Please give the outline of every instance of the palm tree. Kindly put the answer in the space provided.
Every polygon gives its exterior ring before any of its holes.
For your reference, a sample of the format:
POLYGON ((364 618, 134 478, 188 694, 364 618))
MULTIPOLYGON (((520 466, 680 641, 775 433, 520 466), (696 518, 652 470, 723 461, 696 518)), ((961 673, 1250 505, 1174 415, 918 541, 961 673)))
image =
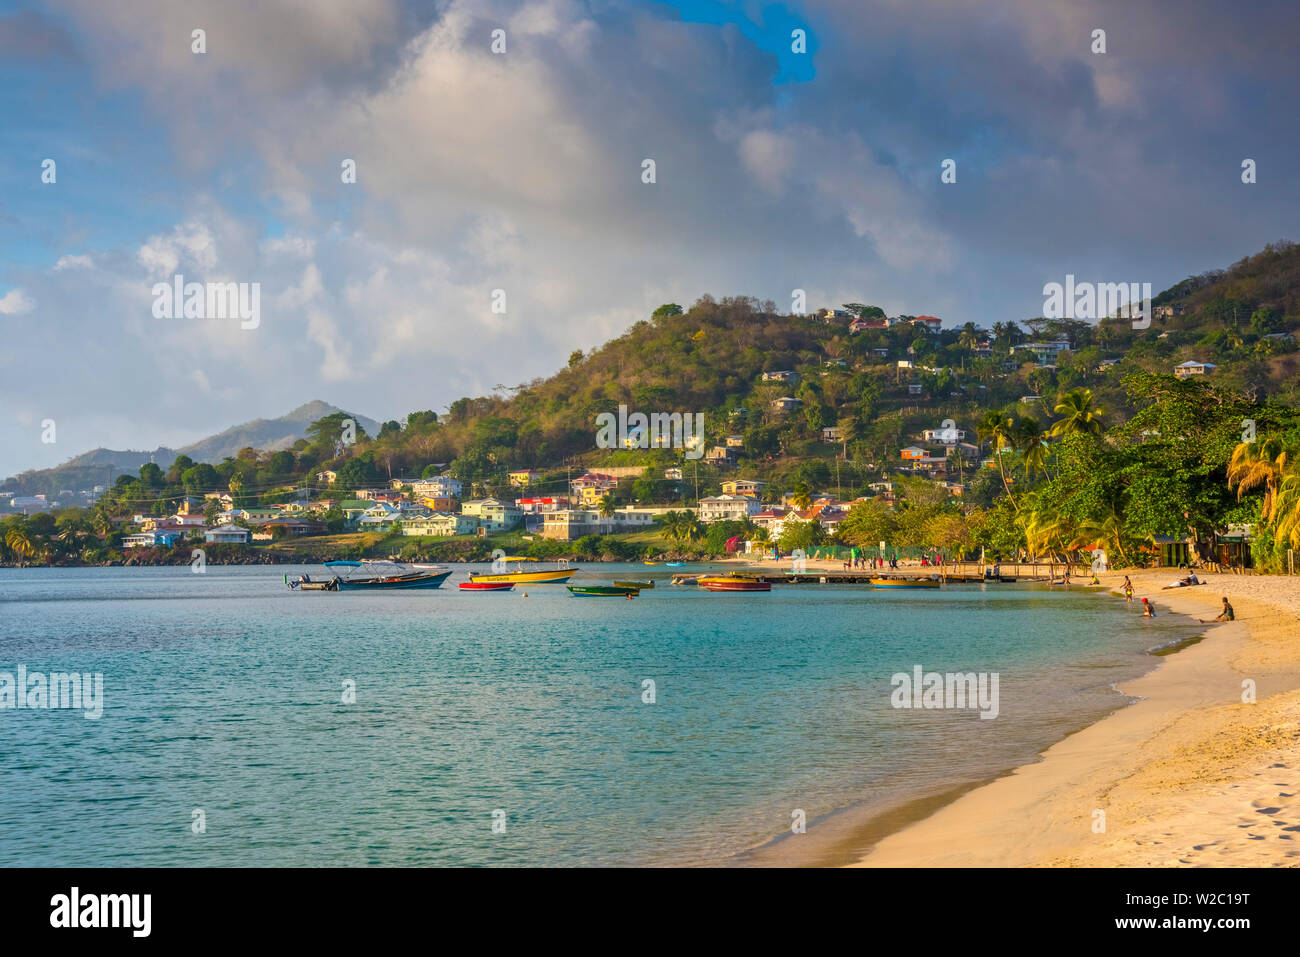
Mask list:
POLYGON ((993 453, 996 459, 1006 493, 1018 513, 1020 509, 1011 493, 1002 457, 1002 451, 1006 448, 1014 447, 1015 440, 1014 429, 1014 421, 1008 413, 989 409, 985 414, 977 426, 977 434, 982 441, 992 442, 993 453))
POLYGON ((1117 509, 1113 507, 1101 518, 1086 521, 1079 526, 1078 534, 1074 543, 1076 547, 1096 547, 1100 542, 1108 551, 1113 547, 1123 563, 1127 564, 1127 559, 1122 540, 1124 525, 1123 518, 1117 509))
POLYGON ((1031 476, 1033 471, 1039 471, 1047 475, 1046 461, 1047 449, 1043 432, 1037 420, 1025 415, 1016 425, 1014 431, 1014 444, 1023 456, 1025 467, 1025 474, 1027 481, 1031 476))
POLYGON ((599 514, 605 518, 609 518, 615 515, 617 510, 611 496, 606 495, 601 498, 599 505, 599 514))
POLYGON ((1264 522, 1269 522, 1274 514, 1279 486, 1288 467, 1288 453, 1281 441, 1273 438, 1257 443, 1240 443, 1234 449, 1227 470, 1228 489, 1236 488, 1238 500, 1246 493, 1261 486, 1265 489, 1261 508, 1261 517, 1264 522))
POLYGON ((812 503, 812 497, 809 489, 806 483, 801 481, 795 487, 794 493, 791 497, 791 504, 799 511, 804 511, 811 507, 812 503))
POLYGON ((1048 435, 1054 437, 1076 434, 1098 436, 1102 433, 1104 410, 1094 406, 1093 392, 1089 389, 1080 387, 1072 390, 1060 396, 1054 410, 1058 414, 1062 416, 1049 430, 1048 435))
POLYGON ((34 554, 36 550, 34 545, 27 533, 22 528, 14 528, 9 531, 5 538, 5 544, 12 553, 18 557, 20 563, 34 554))

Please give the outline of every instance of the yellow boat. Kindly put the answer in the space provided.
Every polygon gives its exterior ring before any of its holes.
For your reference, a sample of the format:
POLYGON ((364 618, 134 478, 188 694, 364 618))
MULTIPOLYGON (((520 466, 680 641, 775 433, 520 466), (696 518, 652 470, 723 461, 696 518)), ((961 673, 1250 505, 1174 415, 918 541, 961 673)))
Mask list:
MULTIPOLYGON (((559 569, 543 571, 527 571, 496 573, 470 573, 469 580, 473 582, 492 583, 540 584, 547 583, 565 583, 577 573, 577 569, 559 569)), ((516 562, 532 560, 525 557, 506 557, 505 561, 516 562)))
POLYGON ((937 580, 923 579, 889 578, 871 578, 870 582, 874 588, 891 589, 939 588, 941 583, 937 580))

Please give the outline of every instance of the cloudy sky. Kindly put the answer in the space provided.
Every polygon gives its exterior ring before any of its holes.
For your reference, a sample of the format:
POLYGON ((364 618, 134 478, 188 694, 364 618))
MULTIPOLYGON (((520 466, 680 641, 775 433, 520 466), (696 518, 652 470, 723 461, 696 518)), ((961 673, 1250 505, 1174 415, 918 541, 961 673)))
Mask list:
POLYGON ((1296 235, 1300 8, 1292 2, 1215 3, 1208 0, 849 0, 787 3, 432 0, 0 0, 0 475, 55 464, 90 448, 175 447, 254 416, 275 416, 316 397, 382 420, 554 372, 572 352, 619 334, 665 300, 690 305, 701 293, 754 295, 788 308, 794 288, 807 290, 809 308, 852 301, 983 324, 1040 315, 1046 281, 1151 281, 1156 289, 1296 235), (154 318, 152 286, 179 273, 194 282, 260 282, 261 324, 245 331, 235 319, 154 318), (1242 159, 1256 160, 1258 183, 1241 183, 1242 159), (956 160, 956 184, 940 182, 943 160, 956 160), (45 419, 56 422, 56 443, 41 443, 45 419), (656 183, 642 183, 643 160, 654 159, 656 183), (792 51, 793 30, 806 31, 806 53, 792 51), (193 30, 205 30, 206 53, 193 53, 193 30), (355 161, 356 183, 342 183, 343 161, 355 161), (1106 53, 1093 53, 1094 30, 1105 29, 1106 53), (505 290, 505 314, 491 311, 495 289, 505 290), (505 52, 493 52, 493 31, 504 30, 505 52), (54 182, 42 182, 44 160, 54 159, 54 182))

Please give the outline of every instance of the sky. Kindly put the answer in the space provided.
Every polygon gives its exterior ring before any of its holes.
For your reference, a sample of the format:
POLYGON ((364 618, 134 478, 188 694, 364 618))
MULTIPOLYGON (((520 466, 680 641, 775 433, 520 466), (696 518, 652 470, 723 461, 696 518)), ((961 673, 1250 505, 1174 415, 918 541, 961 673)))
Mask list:
POLYGON ((1048 281, 1150 282, 1156 290, 1296 236, 1300 6, 1290 2, 962 0, 828 0, 816 2, 501 0, 0 0, 0 476, 53 465, 92 448, 177 447, 250 418, 277 416, 316 398, 383 421, 547 375, 671 301, 687 307, 701 295, 751 295, 789 310, 794 289, 805 290, 809 310, 853 301, 980 326, 1041 315, 1048 281), (186 282, 259 284, 259 321, 155 315, 154 285, 180 273, 186 282), (1255 160, 1256 183, 1242 183, 1242 160, 1255 160), (956 182, 941 181, 944 160, 955 161, 956 182))

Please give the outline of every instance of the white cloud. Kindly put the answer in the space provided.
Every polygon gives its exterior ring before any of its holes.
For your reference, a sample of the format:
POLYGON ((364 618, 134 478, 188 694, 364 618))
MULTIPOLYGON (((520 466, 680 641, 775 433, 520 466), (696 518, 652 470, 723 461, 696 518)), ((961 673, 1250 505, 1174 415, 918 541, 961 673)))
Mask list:
POLYGON ((35 308, 35 303, 21 288, 13 288, 0 298, 0 315, 17 315, 29 312, 35 308))

